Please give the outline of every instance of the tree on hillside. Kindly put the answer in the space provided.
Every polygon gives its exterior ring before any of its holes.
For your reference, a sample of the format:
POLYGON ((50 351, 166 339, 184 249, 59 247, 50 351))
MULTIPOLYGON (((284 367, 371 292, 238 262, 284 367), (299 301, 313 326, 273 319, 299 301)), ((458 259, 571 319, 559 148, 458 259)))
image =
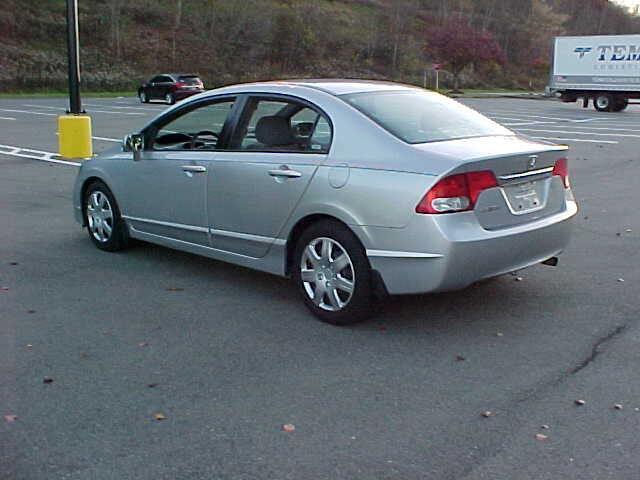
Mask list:
POLYGON ((428 56, 439 63, 445 64, 453 75, 454 81, 454 90, 459 90, 459 78, 462 71, 468 66, 489 63, 503 64, 505 60, 504 52, 491 33, 477 29, 470 25, 467 20, 459 16, 446 18, 440 25, 431 28, 428 32, 426 49, 428 56))

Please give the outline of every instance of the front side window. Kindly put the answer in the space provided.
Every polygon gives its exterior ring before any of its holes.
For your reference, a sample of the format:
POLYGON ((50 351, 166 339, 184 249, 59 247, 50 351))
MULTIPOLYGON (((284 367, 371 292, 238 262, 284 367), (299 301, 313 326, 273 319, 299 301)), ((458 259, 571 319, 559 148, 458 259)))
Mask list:
POLYGON ((232 110, 234 103, 234 99, 226 99, 215 103, 204 105, 191 110, 161 126, 157 132, 153 144, 153 149, 158 150, 216 150, 224 125, 232 110))
POLYGON ((408 143, 414 144, 472 137, 499 135, 514 135, 514 133, 475 111, 453 100, 431 92, 415 90, 416 91, 394 91, 370 92, 342 95, 341 98, 397 137, 408 143))
POLYGON ((238 150, 263 151, 292 152, 326 153, 330 147, 331 139, 331 129, 325 117, 314 109, 306 105, 290 100, 251 98, 239 123, 231 148, 238 150), (317 133, 320 127, 323 133, 317 133))

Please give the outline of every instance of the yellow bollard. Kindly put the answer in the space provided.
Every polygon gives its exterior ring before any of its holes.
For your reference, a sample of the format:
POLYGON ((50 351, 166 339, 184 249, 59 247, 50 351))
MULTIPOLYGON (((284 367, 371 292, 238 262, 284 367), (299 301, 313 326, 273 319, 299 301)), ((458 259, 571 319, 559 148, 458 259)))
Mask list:
POLYGON ((62 115, 58 117, 58 129, 59 151, 60 156, 64 158, 75 159, 86 159, 91 158, 93 154, 92 145, 92 139, 91 118, 87 115, 62 115))

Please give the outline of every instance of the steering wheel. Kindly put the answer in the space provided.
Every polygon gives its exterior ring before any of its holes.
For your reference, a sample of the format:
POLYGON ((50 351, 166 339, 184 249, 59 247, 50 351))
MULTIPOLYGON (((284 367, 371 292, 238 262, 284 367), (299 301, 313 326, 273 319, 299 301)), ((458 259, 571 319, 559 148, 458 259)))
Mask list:
POLYGON ((183 142, 188 142, 192 141, 192 137, 184 133, 174 132, 173 133, 169 133, 156 138, 155 143, 162 145, 168 145, 183 142))
POLYGON ((191 135, 190 147, 188 148, 193 149, 200 148, 206 144, 203 142, 197 143, 198 137, 203 136, 209 136, 213 137, 217 140, 219 139, 219 135, 213 131, 207 130, 203 130, 191 135))

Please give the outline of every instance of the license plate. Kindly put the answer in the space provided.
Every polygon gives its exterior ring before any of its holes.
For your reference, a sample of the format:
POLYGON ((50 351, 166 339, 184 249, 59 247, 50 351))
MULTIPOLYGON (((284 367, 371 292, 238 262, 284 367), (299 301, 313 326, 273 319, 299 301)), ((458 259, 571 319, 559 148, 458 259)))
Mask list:
POLYGON ((526 182, 511 186, 504 187, 503 190, 512 213, 517 215, 527 213, 538 210, 544 207, 542 197, 544 192, 543 187, 543 182, 526 182))

